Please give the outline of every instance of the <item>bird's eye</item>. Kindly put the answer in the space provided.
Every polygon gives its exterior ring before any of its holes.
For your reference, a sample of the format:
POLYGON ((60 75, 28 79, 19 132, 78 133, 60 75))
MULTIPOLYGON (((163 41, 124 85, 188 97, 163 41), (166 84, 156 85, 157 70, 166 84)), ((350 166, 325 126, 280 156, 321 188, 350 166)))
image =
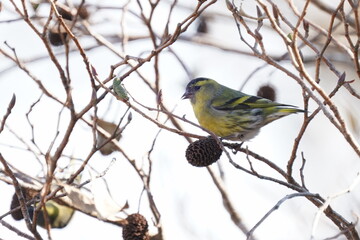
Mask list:
POLYGON ((197 91, 200 89, 200 86, 194 86, 194 90, 197 91))

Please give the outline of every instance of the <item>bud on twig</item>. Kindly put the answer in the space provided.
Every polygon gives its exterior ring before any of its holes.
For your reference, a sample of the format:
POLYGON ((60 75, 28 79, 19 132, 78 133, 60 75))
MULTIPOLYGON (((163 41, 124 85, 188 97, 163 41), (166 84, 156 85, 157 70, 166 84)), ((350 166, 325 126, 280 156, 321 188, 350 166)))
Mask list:
POLYGON ((129 97, 126 90, 122 84, 121 85, 121 80, 119 78, 115 77, 113 80, 113 87, 114 91, 116 94, 120 99, 120 100, 127 101, 129 100, 129 97))

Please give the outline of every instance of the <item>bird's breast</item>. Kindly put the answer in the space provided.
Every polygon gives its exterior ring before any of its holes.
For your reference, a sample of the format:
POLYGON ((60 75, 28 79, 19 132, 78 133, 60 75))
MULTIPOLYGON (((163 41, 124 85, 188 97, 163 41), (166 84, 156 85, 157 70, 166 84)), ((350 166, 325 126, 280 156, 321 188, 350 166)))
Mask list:
POLYGON ((229 128, 229 124, 224 113, 221 113, 221 112, 214 109, 210 106, 201 105, 199 104, 195 104, 197 105, 193 105, 195 115, 198 120, 199 124, 204 128, 214 133, 218 136, 220 137, 224 137, 229 135, 232 134, 232 130, 229 128))

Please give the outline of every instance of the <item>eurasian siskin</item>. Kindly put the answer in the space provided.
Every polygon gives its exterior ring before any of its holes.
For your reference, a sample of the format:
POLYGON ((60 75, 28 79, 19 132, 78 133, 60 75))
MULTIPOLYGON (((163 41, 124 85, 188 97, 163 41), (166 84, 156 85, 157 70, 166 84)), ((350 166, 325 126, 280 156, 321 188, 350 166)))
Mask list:
POLYGON ((275 102, 264 98, 248 95, 238 91, 229 88, 218 83, 214 80, 206 78, 196 78, 189 82, 182 99, 190 99, 195 114, 201 126, 222 138, 237 141, 246 141, 256 136, 259 132, 260 128, 269 123, 282 117, 290 114, 304 111, 294 106, 275 102))
MULTIPOLYGON (((37 225, 41 226, 41 227, 45 228, 46 226, 45 222, 47 221, 51 228, 62 228, 66 227, 72 218, 75 210, 67 206, 61 205, 53 200, 50 200, 45 203, 46 215, 43 207, 37 216, 37 225)), ((11 208, 12 212, 11 214, 14 219, 18 221, 23 219, 24 217, 20 209, 16 211, 13 210, 14 209, 20 206, 18 198, 16 194, 14 194, 12 200, 10 208, 11 208)), ((32 220, 34 213, 35 209, 35 205, 28 205, 27 208, 30 217, 32 220)), ((25 190, 22 189, 26 201, 30 200, 30 197, 26 195, 25 190)))

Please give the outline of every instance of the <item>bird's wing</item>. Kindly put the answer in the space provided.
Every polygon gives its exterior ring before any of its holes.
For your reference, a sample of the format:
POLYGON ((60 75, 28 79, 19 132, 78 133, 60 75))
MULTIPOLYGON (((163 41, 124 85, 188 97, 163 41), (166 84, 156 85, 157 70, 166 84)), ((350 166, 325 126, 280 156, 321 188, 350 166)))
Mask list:
POLYGON ((66 226, 70 221, 73 215, 74 211, 75 210, 67 206, 61 205, 51 200, 46 203, 46 210, 50 219, 50 223, 52 228, 62 228, 66 226))
POLYGON ((221 111, 244 110, 249 109, 260 108, 279 107, 283 106, 284 107, 292 107, 294 106, 284 104, 280 104, 275 102, 273 102, 267 99, 254 96, 245 95, 243 96, 236 97, 226 100, 228 101, 224 101, 224 99, 220 99, 213 101, 212 106, 214 108, 221 111))

